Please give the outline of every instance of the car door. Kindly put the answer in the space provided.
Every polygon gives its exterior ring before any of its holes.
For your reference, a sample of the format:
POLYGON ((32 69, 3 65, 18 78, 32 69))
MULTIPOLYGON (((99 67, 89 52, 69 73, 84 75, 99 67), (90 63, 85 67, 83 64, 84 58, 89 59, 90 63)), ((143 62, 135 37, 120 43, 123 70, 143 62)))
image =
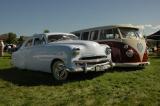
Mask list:
POLYGON ((32 55, 32 59, 33 59, 31 66, 33 70, 44 71, 45 71, 45 67, 46 69, 45 64, 47 64, 48 63, 47 58, 47 50, 45 44, 46 46, 46 43, 44 39, 44 38, 39 37, 35 37, 33 41, 32 52, 31 50, 32 55))
POLYGON ((33 40, 32 38, 28 40, 24 46, 24 47, 21 52, 22 55, 23 53, 24 64, 25 62, 25 68, 28 69, 32 70, 34 68, 31 67, 33 59, 32 56, 33 40))

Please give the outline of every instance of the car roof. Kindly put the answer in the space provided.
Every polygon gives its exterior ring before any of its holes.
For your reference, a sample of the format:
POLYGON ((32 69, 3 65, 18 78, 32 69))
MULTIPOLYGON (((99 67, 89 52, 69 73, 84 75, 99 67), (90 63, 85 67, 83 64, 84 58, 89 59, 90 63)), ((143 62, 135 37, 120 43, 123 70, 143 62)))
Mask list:
POLYGON ((67 35, 65 36, 69 35, 76 36, 74 34, 68 33, 56 32, 52 33, 44 33, 38 34, 34 34, 33 37, 41 37, 45 35, 47 37, 50 35, 67 35))
POLYGON ((68 33, 56 32, 52 33, 45 33, 47 36, 52 35, 73 35, 74 37, 74 34, 68 33))

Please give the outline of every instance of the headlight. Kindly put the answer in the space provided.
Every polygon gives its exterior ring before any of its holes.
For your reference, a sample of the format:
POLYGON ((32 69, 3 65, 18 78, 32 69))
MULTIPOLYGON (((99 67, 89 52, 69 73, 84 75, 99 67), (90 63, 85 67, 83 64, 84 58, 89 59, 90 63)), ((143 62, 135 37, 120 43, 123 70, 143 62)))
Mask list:
POLYGON ((133 57, 134 52, 132 51, 134 50, 130 49, 126 51, 126 55, 129 57, 133 57))
POLYGON ((72 54, 74 57, 80 54, 80 49, 78 48, 73 48, 72 50, 72 54))
POLYGON ((128 49, 128 45, 124 45, 124 49, 128 49))
POLYGON ((109 48, 107 47, 105 51, 106 55, 109 55, 111 52, 111 48, 109 48))

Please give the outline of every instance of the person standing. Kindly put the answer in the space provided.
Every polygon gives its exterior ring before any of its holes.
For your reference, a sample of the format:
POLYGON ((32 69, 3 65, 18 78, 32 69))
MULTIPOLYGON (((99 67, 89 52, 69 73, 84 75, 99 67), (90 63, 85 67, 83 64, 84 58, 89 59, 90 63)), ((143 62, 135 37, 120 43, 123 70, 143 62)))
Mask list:
POLYGON ((3 40, 0 40, 0 57, 4 55, 3 49, 4 51, 4 45, 3 40))

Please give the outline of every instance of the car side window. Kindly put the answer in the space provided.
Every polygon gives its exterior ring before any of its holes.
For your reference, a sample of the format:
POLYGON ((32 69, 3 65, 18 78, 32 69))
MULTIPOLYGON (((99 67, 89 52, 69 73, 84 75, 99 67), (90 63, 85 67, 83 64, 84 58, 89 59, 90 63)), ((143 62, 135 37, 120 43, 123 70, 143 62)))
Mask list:
POLYGON ((35 38, 34 41, 34 45, 40 45, 45 44, 45 41, 44 36, 42 39, 38 38, 35 38))
POLYGON ((45 38, 43 36, 42 40, 42 44, 46 44, 45 38))
POLYGON ((35 38, 34 41, 34 45, 40 45, 41 44, 41 40, 39 38, 35 38))
POLYGON ((34 40, 31 39, 29 40, 28 41, 25 45, 25 47, 31 47, 32 45, 32 41, 34 40))

